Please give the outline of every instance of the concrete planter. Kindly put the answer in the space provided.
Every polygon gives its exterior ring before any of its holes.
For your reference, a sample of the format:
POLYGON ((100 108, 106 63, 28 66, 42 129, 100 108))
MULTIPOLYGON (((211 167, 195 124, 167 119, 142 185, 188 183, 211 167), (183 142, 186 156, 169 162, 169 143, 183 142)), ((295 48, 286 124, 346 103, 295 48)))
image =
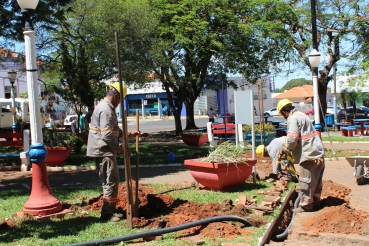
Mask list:
POLYGON ((65 161, 69 156, 70 155, 72 150, 72 146, 68 146, 70 147, 46 147, 46 149, 48 153, 45 161, 47 166, 54 166, 52 167, 59 166, 63 166, 65 165, 65 161))
POLYGON ((181 134, 182 139, 184 143, 190 146, 201 146, 207 142, 208 140, 208 134, 199 135, 195 134, 188 134, 185 133, 181 134))
POLYGON ((191 174, 196 181, 203 185, 208 189, 215 190, 227 190, 227 189, 239 186, 247 180, 252 172, 252 167, 256 164, 257 160, 255 159, 247 159, 248 166, 247 164, 240 163, 236 165, 232 163, 228 164, 224 163, 218 163, 202 162, 197 159, 188 159, 190 160, 185 160, 184 164, 189 168, 191 174))

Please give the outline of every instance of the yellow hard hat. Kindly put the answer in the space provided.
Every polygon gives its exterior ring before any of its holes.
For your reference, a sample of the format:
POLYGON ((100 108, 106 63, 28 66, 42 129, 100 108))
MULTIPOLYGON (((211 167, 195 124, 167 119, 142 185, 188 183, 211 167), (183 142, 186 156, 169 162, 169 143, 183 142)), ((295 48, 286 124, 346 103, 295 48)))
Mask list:
MULTIPOLYGON (((109 88, 113 88, 121 94, 122 97, 122 93, 120 91, 120 84, 119 82, 115 82, 111 84, 110 83, 109 88)), ((127 89, 125 85, 123 84, 122 83, 123 91, 123 98, 125 98, 127 93, 127 89)))
POLYGON ((256 154, 260 156, 264 156, 265 146, 263 145, 259 145, 256 149, 256 154))
POLYGON ((278 114, 278 115, 282 115, 281 112, 284 107, 288 106, 292 106, 292 102, 290 100, 286 99, 283 99, 279 101, 277 106, 278 114))

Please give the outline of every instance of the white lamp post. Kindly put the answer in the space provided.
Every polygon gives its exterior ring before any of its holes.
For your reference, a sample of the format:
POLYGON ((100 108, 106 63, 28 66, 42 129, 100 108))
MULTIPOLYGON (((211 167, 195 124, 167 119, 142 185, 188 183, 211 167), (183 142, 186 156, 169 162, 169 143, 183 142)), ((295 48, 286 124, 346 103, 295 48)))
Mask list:
POLYGON ((318 85, 318 75, 317 77, 319 62, 320 64, 320 53, 315 49, 313 49, 309 55, 309 62, 312 70, 313 84, 314 106, 313 104, 314 110, 314 126, 315 128, 319 133, 320 136, 321 129, 319 109, 319 104, 318 85))
POLYGON ((45 161, 47 153, 43 140, 42 134, 39 95, 37 68, 35 48, 35 32, 32 23, 31 18, 35 11, 39 0, 17 0, 18 3, 26 20, 24 35, 25 39, 26 73, 27 77, 27 85, 29 101, 30 122, 31 136, 31 143, 29 155, 32 166, 32 188, 30 196, 24 205, 23 212, 33 215, 43 216, 52 214, 58 212, 62 209, 62 205, 58 199, 54 197, 49 186, 45 161))
MULTIPOLYGON (((12 70, 8 71, 8 78, 11 84, 11 94, 12 104, 12 108, 15 109, 15 104, 14 89, 14 85, 17 75, 16 71, 12 70)), ((16 113, 14 111, 13 116, 13 127, 12 125, 13 132, 16 132, 17 128, 15 117, 16 113)))

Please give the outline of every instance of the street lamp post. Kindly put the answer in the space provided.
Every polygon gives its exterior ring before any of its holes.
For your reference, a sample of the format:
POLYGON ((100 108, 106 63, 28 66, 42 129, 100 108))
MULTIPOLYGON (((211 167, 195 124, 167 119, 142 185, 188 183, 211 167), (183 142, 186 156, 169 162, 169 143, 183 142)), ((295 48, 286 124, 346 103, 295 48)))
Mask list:
MULTIPOLYGON (((14 85, 17 75, 16 71, 12 70, 8 71, 8 78, 11 84, 11 92, 12 106, 13 110, 16 110, 15 109, 15 102, 14 89, 14 85)), ((15 133, 17 132, 16 115, 16 112, 14 111, 13 114, 13 124, 12 128, 14 134, 15 133)))
POLYGON ((333 75, 334 79, 333 84, 334 84, 333 89, 334 96, 333 97, 333 101, 334 113, 333 120, 334 118, 333 122, 336 122, 337 108, 337 99, 336 90, 337 92, 336 87, 336 77, 337 67, 335 63, 333 70, 333 75))
POLYGON ((314 126, 320 137, 321 137, 321 131, 319 103, 318 86, 318 75, 317 77, 319 62, 320 64, 320 53, 315 49, 313 49, 311 53, 309 55, 309 62, 312 70, 313 84, 313 88, 314 92, 313 93, 314 97, 313 104, 314 102, 313 108, 314 106, 314 126))
POLYGON ((32 166, 32 188, 30 196, 24 205, 23 209, 23 213, 27 213, 32 215, 43 216, 53 214, 62 210, 62 206, 59 200, 52 195, 48 180, 45 159, 46 161, 47 152, 43 140, 41 125, 41 121, 39 95, 39 91, 37 79, 37 68, 35 48, 35 33, 31 19, 32 16, 35 12, 39 0, 17 0, 18 3, 26 20, 24 35, 25 39, 26 72, 27 78, 27 85, 29 101, 30 122, 31 136, 31 143, 29 155, 32 166))

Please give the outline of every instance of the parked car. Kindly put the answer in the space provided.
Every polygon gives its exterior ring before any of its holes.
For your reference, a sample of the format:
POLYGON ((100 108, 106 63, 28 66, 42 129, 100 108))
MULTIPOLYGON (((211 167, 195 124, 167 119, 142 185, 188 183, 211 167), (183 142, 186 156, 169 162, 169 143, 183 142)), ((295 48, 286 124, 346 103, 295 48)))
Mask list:
MULTIPOLYGON (((326 114, 334 114, 334 107, 330 106, 328 106, 326 112, 326 114)), ((308 115, 314 115, 314 109, 313 109, 306 111, 305 114, 308 115)), ((341 108, 342 107, 337 107, 337 113, 341 108)))
MULTIPOLYGON (((369 107, 359 106, 356 109, 356 119, 369 119, 369 107)), ((337 115, 336 120, 337 118, 337 122, 344 122, 345 120, 345 113, 343 108, 342 108, 338 111, 337 115)), ((346 108, 347 118, 347 120, 351 120, 354 119, 353 108, 352 106, 346 108)))
MULTIPOLYGON (((334 114, 334 107, 332 106, 327 106, 327 108, 326 113, 329 114, 334 114)), ((341 111, 341 107, 337 106, 337 113, 340 109, 341 111)))
POLYGON ((45 126, 47 128, 51 129, 55 127, 60 127, 61 125, 60 121, 56 120, 55 121, 51 121, 46 123, 45 126))
POLYGON ((70 115, 66 116, 66 117, 64 121, 64 125, 71 125, 71 123, 74 119, 78 120, 78 115, 70 115))
POLYGON ((267 111, 264 111, 264 116, 270 117, 273 116, 278 116, 278 112, 277 107, 275 107, 267 111))
POLYGON ((305 114, 308 115, 314 115, 314 109, 313 109, 306 111, 305 114))

